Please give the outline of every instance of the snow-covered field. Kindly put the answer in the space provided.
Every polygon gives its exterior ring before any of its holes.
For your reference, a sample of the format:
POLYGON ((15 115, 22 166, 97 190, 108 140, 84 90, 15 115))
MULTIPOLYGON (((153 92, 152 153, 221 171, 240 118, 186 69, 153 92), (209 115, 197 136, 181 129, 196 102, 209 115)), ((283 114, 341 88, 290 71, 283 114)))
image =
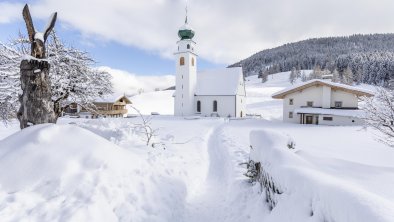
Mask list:
MULTIPOLYGON (((155 141, 164 145, 156 148, 146 147, 140 134, 133 129, 133 125, 140 122, 139 118, 87 120, 83 119, 61 119, 58 124, 35 126, 19 132, 17 122, 12 122, 8 127, 0 126, 0 221, 198 221, 227 221, 231 222, 250 221, 298 222, 311 221, 394 221, 394 150, 376 141, 373 131, 355 127, 308 126, 282 123, 280 119, 282 114, 281 101, 271 99, 271 94, 288 86, 288 73, 280 73, 269 77, 268 83, 261 84, 257 78, 249 77, 247 82, 248 112, 262 115, 262 119, 229 120, 217 118, 186 119, 167 115, 153 116, 151 121, 153 128, 159 129, 155 141), (250 159, 251 144, 253 148, 251 158, 260 161, 283 193, 276 196, 277 205, 271 212, 258 184, 250 184, 245 176, 245 166, 239 164, 250 159), (289 150, 286 146, 289 139, 296 142, 296 150, 289 150)), ((160 91, 141 94, 132 98, 133 104, 144 113, 157 112, 161 114, 172 114, 172 91, 160 91)))

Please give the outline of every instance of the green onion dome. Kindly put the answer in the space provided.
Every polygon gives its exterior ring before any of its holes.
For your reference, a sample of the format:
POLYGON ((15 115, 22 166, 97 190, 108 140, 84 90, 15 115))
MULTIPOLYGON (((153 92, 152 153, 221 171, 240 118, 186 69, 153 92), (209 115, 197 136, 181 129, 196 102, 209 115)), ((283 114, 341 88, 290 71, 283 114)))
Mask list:
POLYGON ((195 33, 193 29, 186 23, 179 29, 178 34, 178 36, 182 39, 180 40, 188 39, 192 39, 194 37, 195 33))

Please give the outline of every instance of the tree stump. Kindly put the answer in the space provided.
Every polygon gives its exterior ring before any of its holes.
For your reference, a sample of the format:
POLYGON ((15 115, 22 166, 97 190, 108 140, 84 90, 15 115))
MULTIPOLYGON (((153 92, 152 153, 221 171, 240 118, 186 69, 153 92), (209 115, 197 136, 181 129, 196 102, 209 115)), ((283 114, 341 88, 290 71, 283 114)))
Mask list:
POLYGON ((23 93, 18 97, 21 105, 18 114, 18 118, 20 122, 20 128, 22 129, 32 125, 47 123, 56 123, 58 116, 55 112, 55 105, 51 97, 52 93, 51 90, 51 86, 49 78, 49 72, 50 66, 48 62, 43 60, 30 59, 32 60, 22 60, 20 67, 20 72, 21 86, 23 93))

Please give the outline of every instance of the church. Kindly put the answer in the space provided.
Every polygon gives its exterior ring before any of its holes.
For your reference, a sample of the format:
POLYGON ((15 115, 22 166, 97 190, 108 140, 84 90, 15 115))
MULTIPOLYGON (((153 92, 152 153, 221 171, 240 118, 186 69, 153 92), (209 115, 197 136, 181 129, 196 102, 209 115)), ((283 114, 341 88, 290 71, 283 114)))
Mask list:
POLYGON ((177 43, 178 48, 175 54, 176 68, 176 89, 174 95, 174 116, 189 116, 196 115, 208 117, 214 116, 219 117, 242 117, 245 115, 246 95, 244 79, 241 67, 227 68, 218 69, 197 73, 197 64, 196 43, 193 39, 195 32, 188 24, 186 15, 185 24, 178 30, 178 35, 180 39, 177 43))

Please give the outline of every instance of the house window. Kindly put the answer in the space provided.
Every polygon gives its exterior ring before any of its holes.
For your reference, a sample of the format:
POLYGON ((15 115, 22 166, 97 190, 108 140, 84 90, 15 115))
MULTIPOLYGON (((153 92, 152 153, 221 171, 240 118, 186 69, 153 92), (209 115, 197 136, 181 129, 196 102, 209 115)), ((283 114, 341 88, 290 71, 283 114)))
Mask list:
POLYGON ((200 113, 201 111, 201 101, 197 101, 197 112, 200 113))
POLYGON ((192 57, 191 61, 191 65, 194 66, 195 62, 194 58, 192 57))
POLYGON ((326 121, 332 121, 333 119, 333 117, 323 117, 323 120, 326 121))
POLYGON ((215 101, 217 100, 213 101, 213 112, 217 112, 217 101, 215 101))
POLYGON ((190 49, 190 44, 187 44, 187 49, 190 49))
POLYGON ((342 101, 335 101, 335 108, 341 108, 342 106, 342 101))
POLYGON ((289 118, 293 118, 293 112, 289 112, 289 118))
POLYGON ((293 99, 289 99, 289 105, 293 105, 294 101, 293 99))
POLYGON ((307 101, 307 106, 309 107, 313 107, 313 101, 307 101))
POLYGON ((186 58, 182 57, 180 59, 180 66, 183 66, 185 63, 185 59, 186 58))

